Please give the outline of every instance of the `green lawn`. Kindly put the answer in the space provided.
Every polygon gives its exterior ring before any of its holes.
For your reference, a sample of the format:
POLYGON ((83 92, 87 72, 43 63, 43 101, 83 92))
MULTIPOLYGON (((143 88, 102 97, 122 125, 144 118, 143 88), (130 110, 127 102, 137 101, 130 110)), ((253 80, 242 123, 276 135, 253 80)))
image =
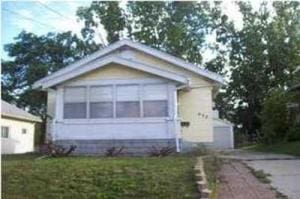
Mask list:
POLYGON ((247 147, 244 149, 250 150, 257 151, 274 153, 283 154, 288 154, 300 156, 300 141, 295 141, 297 142, 282 143, 271 145, 256 145, 248 147, 247 147))
POLYGON ((208 187, 212 192, 210 199, 217 199, 218 197, 218 180, 217 173, 221 167, 223 163, 221 159, 220 159, 215 156, 205 156, 207 157, 203 158, 204 164, 204 168, 206 176, 208 183, 208 187))
POLYGON ((108 158, 86 157, 48 158, 49 159, 36 160, 34 156, 7 156, 2 158, 2 196, 4 199, 9 198, 98 198, 165 198, 195 198, 197 195, 196 187, 194 183, 193 168, 195 161, 194 157, 173 156, 162 158, 108 158))

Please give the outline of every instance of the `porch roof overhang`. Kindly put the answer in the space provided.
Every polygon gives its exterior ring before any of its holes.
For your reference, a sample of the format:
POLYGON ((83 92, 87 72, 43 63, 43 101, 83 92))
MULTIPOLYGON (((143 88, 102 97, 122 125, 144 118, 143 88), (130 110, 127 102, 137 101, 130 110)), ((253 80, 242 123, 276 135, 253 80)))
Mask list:
POLYGON ((41 89, 43 90, 52 87, 79 76, 112 63, 123 65, 125 67, 127 67, 145 72, 154 75, 177 82, 181 85, 189 85, 189 80, 187 77, 161 69, 161 67, 157 66, 153 66, 146 63, 139 62, 128 59, 126 59, 116 55, 110 55, 108 56, 101 57, 92 61, 81 67, 68 72, 69 73, 64 73, 58 76, 55 76, 51 78, 46 78, 41 80, 34 83, 33 88, 37 89, 41 89))

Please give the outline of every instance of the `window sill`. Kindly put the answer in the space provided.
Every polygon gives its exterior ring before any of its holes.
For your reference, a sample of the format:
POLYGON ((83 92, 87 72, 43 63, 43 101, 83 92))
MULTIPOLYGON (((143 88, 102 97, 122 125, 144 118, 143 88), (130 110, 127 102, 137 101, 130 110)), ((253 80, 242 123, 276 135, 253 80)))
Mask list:
POLYGON ((170 121, 174 120, 168 117, 158 118, 154 118, 154 117, 152 118, 121 118, 103 119, 65 119, 62 121, 57 121, 57 123, 70 124, 114 124, 131 123, 164 123, 168 121, 170 121))

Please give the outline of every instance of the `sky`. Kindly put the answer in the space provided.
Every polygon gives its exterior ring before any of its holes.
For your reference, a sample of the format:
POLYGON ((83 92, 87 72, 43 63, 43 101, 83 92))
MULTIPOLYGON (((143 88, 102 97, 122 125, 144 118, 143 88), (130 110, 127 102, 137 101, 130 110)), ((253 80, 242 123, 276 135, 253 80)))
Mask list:
MULTIPOLYGON (((5 44, 13 42, 15 37, 23 30, 34 33, 38 35, 42 35, 51 32, 58 32, 71 31, 79 35, 80 35, 80 31, 83 26, 83 23, 79 21, 76 16, 76 10, 81 6, 89 6, 92 1, 54 1, 50 0, 28 1, 8 1, 2 0, 1 5, 1 22, 2 26, 1 31, 1 59, 8 59, 6 52, 4 52, 3 47, 5 44)), ((242 26, 241 16, 236 5, 233 1, 223 1, 222 8, 223 12, 228 15, 230 19, 234 20, 237 27, 242 26)), ((103 29, 99 30, 102 37, 105 37, 105 31, 103 29)), ((204 58, 208 56, 209 53, 204 53, 204 58)), ((254 6, 259 4, 257 1, 254 6)), ((124 2, 121 4, 125 5, 124 2)))

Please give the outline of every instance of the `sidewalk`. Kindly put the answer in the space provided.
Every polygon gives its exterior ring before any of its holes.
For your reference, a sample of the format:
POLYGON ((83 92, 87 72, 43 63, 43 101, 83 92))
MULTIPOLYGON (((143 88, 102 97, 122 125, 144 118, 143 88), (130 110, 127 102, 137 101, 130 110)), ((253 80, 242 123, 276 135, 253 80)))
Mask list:
POLYGON ((231 161, 230 163, 225 163, 221 168, 218 174, 218 177, 220 181, 220 187, 218 193, 219 193, 218 198, 221 199, 272 199, 276 198, 276 192, 273 190, 271 190, 271 186, 268 184, 264 184, 258 181, 256 177, 252 175, 251 171, 242 163, 236 162, 231 161))

